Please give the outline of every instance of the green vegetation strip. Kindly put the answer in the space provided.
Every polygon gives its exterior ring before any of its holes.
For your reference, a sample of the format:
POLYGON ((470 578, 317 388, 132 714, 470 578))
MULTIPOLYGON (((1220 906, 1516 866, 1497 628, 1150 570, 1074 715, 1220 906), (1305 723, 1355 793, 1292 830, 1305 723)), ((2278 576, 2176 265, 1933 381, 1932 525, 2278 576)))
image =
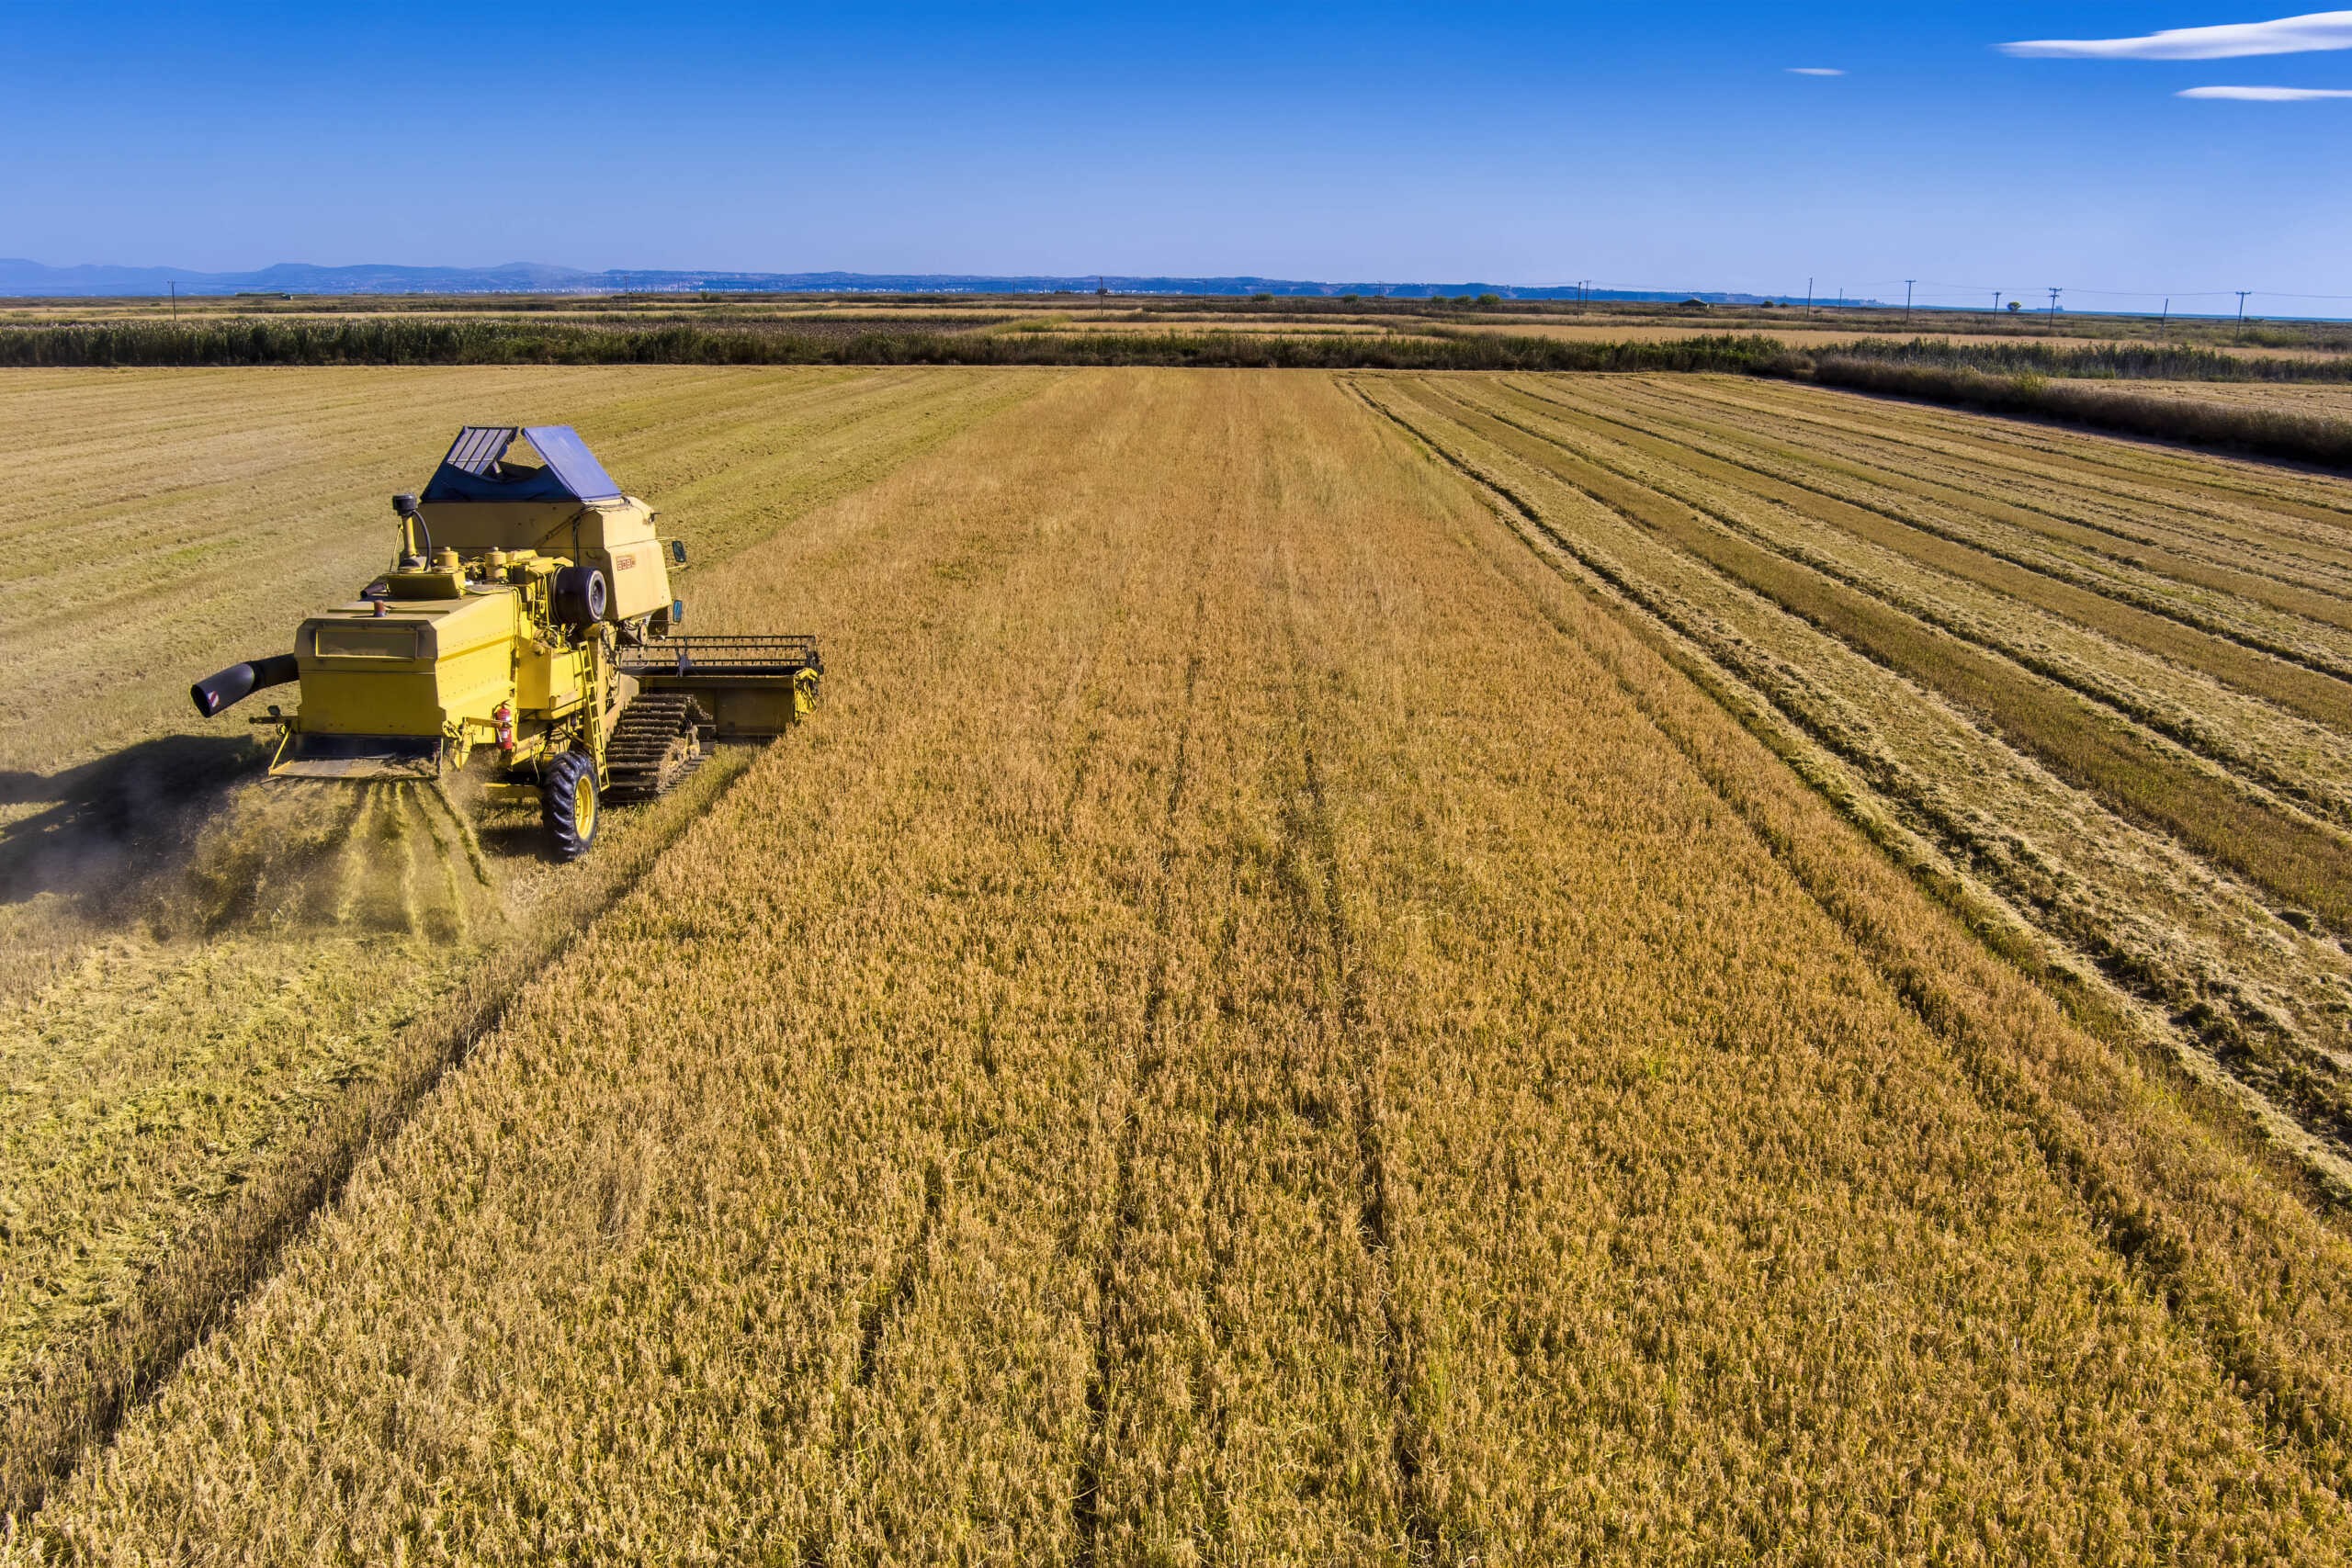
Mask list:
POLYGON ((1426 406, 1471 428, 1498 446, 1564 480, 1871 658, 1983 716, 2005 739, 2029 751, 2062 776, 2312 912, 2338 932, 2352 931, 2352 846, 2319 825, 2274 810, 2118 722, 2100 708, 1910 616, 1834 584, 1819 574, 1724 532, 1682 506, 1440 391, 1415 385, 1406 389, 1426 406))

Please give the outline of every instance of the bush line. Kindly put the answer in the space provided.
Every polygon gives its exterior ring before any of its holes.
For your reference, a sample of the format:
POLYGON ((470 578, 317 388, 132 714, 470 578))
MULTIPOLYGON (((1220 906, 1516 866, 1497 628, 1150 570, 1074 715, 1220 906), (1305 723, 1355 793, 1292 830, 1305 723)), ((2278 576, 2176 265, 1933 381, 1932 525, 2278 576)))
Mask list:
POLYGON ((785 329, 712 329, 682 324, 652 328, 528 321, 347 321, 326 322, 243 320, 213 323, 28 326, 0 329, 0 366, 19 367, 405 364, 696 364, 727 365, 873 364, 1263 367, 1267 367, 1801 373, 1804 360, 1770 337, 1718 335, 1673 342, 1581 343, 1510 334, 1380 338, 1214 333, 976 333, 876 329, 849 335, 785 329))

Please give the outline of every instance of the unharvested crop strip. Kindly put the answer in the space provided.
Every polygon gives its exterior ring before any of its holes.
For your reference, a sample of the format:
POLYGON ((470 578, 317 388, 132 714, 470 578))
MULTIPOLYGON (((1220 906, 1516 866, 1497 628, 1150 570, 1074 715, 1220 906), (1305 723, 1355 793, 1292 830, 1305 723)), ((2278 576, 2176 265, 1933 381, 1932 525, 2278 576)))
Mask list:
MULTIPOLYGON (((1939 515, 1878 501, 1865 492, 1860 502, 1922 531, 2050 578, 2338 681, 2352 681, 2352 644, 2329 627, 2204 590, 2187 589, 2119 561, 2041 539, 2030 530, 2007 527, 1979 508, 1962 502, 1939 515)), ((1821 468, 1842 472, 1833 456, 1824 455, 1821 468)))
POLYGON ((2352 574, 2352 544, 2342 518, 2315 521, 2288 516, 2247 500, 2199 503, 2193 492, 2158 483, 2121 489, 2068 482, 2049 469, 1971 463, 1963 453, 1945 453, 1895 440, 1891 425, 1870 419, 1875 405, 1848 408, 1833 397, 1815 393, 1814 407, 1774 417, 1711 381, 1669 385, 1645 380, 1611 383, 1624 400, 1613 412, 1602 413, 1558 378, 1502 382, 1516 393, 1617 420, 1636 412, 1728 444, 1727 460, 1752 467, 1758 454, 1794 459, 1802 484, 1832 471, 1904 494, 1945 489, 1957 497, 1988 501, 1982 480, 1995 471, 2031 488, 2001 505, 2095 527, 2127 542, 2169 544, 2209 564, 2246 568, 2290 584, 2330 592, 2352 574), (1817 440, 1804 448, 1791 446, 1792 424, 1835 436, 1850 449, 1842 457, 1817 440), (1853 415, 1844 421, 1820 419, 1825 411, 1853 415), (1896 490, 1905 483, 1924 487, 1916 492, 1896 490))
POLYGON ((2022 500, 1995 499, 1965 485, 1968 474, 1954 471, 1941 483, 1919 470, 1841 457, 1838 442, 1869 438, 1871 431, 1798 415, 1799 421, 1823 432, 1824 445, 1800 452, 1737 427, 1721 433, 1785 461, 1772 471, 1820 488, 1836 476, 1864 488, 1859 496, 1840 488, 1832 491, 1915 527, 2013 564, 2343 681, 2352 681, 2352 643, 2335 627, 2170 577, 2140 563, 2139 552, 2116 552, 2069 544, 2037 525, 2038 511, 2022 500), (1882 499, 1888 494, 1925 501, 1933 511, 1882 499))
POLYGON ((1697 395, 1770 417, 1815 417, 1826 406, 1869 410, 1873 428, 1883 440, 1985 469, 2035 476, 2097 497, 2144 488, 2146 496, 2161 501, 2179 491, 2199 498, 2203 504, 2255 509, 2315 525, 2312 535, 2321 538, 2352 513, 2335 489, 2335 477, 2262 461, 2232 461, 2225 454, 2192 453, 2124 435, 2088 434, 2034 421, 1926 406, 1898 398, 1757 383, 1742 397, 1726 397, 1721 388, 1697 395))

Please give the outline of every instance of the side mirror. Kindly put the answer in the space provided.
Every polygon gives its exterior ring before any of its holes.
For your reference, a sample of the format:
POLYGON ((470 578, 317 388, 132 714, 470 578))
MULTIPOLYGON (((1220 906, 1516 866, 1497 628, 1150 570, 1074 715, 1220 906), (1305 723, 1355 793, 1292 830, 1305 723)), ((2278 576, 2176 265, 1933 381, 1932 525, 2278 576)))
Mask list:
POLYGON ((683 567, 686 561, 686 550, 683 540, 673 539, 669 542, 671 557, 673 563, 683 567))

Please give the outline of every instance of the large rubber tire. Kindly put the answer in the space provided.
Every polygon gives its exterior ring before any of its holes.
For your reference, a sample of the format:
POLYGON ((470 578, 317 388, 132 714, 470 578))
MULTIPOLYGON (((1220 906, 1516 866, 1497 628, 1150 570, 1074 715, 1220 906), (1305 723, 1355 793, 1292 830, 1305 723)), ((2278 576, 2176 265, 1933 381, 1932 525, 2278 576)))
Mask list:
POLYGON ((594 626, 605 618, 609 602, 607 585, 602 570, 593 566, 571 566, 558 570, 553 586, 554 607, 560 622, 579 630, 594 626))
POLYGON ((542 818, 559 857, 567 862, 580 858, 592 847, 602 822, 602 804, 593 759, 584 751, 571 750, 559 755, 548 767, 541 784, 542 818))

